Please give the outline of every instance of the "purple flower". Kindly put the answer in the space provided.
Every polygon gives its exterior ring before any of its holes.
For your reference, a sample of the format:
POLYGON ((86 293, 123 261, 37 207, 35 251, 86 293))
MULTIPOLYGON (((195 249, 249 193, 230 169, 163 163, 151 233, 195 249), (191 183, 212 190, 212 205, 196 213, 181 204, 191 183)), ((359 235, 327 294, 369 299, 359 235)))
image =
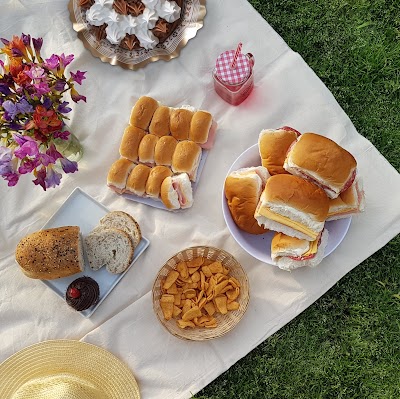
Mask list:
POLYGON ((43 167, 41 169, 36 172, 36 179, 32 181, 35 185, 39 185, 44 189, 42 190, 46 191, 46 185, 45 181, 46 175, 46 169, 47 168, 43 167))
POLYGON ((46 152, 46 154, 54 160, 52 163, 55 163, 56 160, 60 158, 63 158, 62 154, 57 151, 55 145, 52 143, 49 148, 46 152))
POLYGON ((59 59, 57 55, 53 54, 51 57, 45 60, 44 66, 51 70, 55 69, 58 67, 59 63, 59 59))
POLYGON ((62 168, 65 173, 73 173, 77 171, 78 171, 78 166, 77 162, 68 160, 67 158, 61 158, 60 161, 62 168))
POLYGON ((10 100, 6 100, 2 105, 5 111, 6 111, 6 115, 5 116, 8 121, 9 119, 8 120, 9 117, 12 121, 19 112, 17 105, 15 104, 10 100))
POLYGON ((33 66, 29 71, 25 71, 25 74, 29 76, 32 79, 41 79, 45 78, 44 71, 45 73, 44 69, 39 66, 33 66))
POLYGON ((60 104, 59 103, 58 109, 57 107, 58 112, 66 114, 67 113, 69 113, 72 109, 66 106, 69 104, 69 103, 65 101, 60 104))
POLYGON ((53 87, 55 90, 60 92, 64 90, 66 82, 62 80, 57 80, 54 86, 53 87))
POLYGON ((14 135, 13 133, 13 137, 16 143, 20 146, 21 146, 30 139, 30 140, 34 140, 29 137, 28 139, 28 136, 24 136, 20 134, 15 133, 14 135))
POLYGON ((38 146, 36 142, 36 141, 29 137, 25 137, 30 140, 28 140, 23 144, 18 149, 14 151, 14 155, 18 158, 22 159, 26 157, 27 156, 32 156, 37 157, 39 153, 38 146))
POLYGON ((22 40, 25 45, 25 46, 29 46, 30 44, 31 37, 28 33, 28 35, 25 35, 23 32, 21 37, 22 39, 22 40))
POLYGON ((65 56, 63 52, 59 57, 60 62, 61 66, 67 67, 66 66, 68 65, 73 61, 74 57, 74 55, 72 54, 65 56))
POLYGON ((53 164, 55 162, 53 158, 47 154, 45 153, 40 153, 39 159, 41 164, 45 165, 43 166, 48 166, 49 164, 53 164))
POLYGON ((47 188, 52 188, 57 186, 61 183, 60 182, 62 176, 61 173, 56 172, 50 164, 47 168, 47 175, 45 179, 46 187, 47 188))
POLYGON ((50 92, 51 90, 48 85, 47 82, 42 82, 32 85, 35 87, 36 91, 35 95, 36 94, 39 97, 50 92))
POLYGON ((11 149, 7 147, 1 146, 0 149, 0 175, 4 175, 11 172, 13 170, 12 167, 11 160, 12 162, 12 151, 11 149))
POLYGON ((72 84, 71 91, 71 97, 73 101, 77 103, 78 101, 82 100, 86 102, 86 97, 79 94, 76 90, 72 84))
POLYGON ((59 138, 63 140, 67 140, 70 135, 70 132, 66 130, 62 130, 64 131, 60 131, 53 133, 54 138, 59 138))
POLYGON ((3 176, 6 181, 8 181, 8 186, 14 186, 18 183, 19 177, 19 175, 17 173, 13 172, 14 173, 9 173, 3 176))
POLYGON ((48 97, 46 97, 43 102, 44 103, 42 103, 45 108, 48 109, 52 106, 52 102, 50 98, 48 97))
POLYGON ((15 47, 14 46, 11 50, 12 52, 12 56, 15 57, 23 57, 23 53, 18 49, 15 47))
POLYGON ((11 94, 11 90, 9 89, 8 85, 4 83, 0 83, 0 93, 5 94, 3 95, 7 95, 11 94))
POLYGON ((5 70, 4 65, 4 63, 1 59, 0 61, 0 66, 2 67, 3 71, 5 70))
POLYGON ((24 126, 14 121, 11 121, 9 124, 9 129, 14 131, 18 131, 24 128, 24 126))
POLYGON ((32 38, 32 43, 33 41, 34 48, 37 53, 40 53, 40 49, 41 49, 43 43, 43 39, 41 38, 36 38, 38 39, 32 38))
POLYGON ((71 78, 72 76, 72 81, 74 81, 80 85, 81 85, 83 80, 86 79, 85 75, 86 71, 83 72, 78 70, 76 73, 70 72, 71 78))
POLYGON ((18 168, 18 172, 21 174, 31 173, 38 165, 39 167, 40 162, 38 158, 33 158, 35 159, 27 159, 22 161, 20 167, 18 168))
POLYGON ((23 96, 17 105, 17 109, 18 109, 20 113, 32 113, 34 110, 33 106, 32 106, 23 96))
POLYGON ((8 46, 10 42, 9 40, 2 38, 0 38, 1 42, 6 46, 8 46))

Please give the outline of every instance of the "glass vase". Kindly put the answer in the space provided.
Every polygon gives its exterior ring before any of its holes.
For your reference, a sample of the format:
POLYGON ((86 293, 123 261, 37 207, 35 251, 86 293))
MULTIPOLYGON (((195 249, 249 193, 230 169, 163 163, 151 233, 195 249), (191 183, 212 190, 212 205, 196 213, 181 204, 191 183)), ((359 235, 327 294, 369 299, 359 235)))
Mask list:
POLYGON ((54 143, 58 152, 59 152, 66 158, 71 161, 78 162, 82 158, 83 154, 83 147, 78 138, 71 132, 67 140, 65 140, 58 138, 54 140, 54 143))

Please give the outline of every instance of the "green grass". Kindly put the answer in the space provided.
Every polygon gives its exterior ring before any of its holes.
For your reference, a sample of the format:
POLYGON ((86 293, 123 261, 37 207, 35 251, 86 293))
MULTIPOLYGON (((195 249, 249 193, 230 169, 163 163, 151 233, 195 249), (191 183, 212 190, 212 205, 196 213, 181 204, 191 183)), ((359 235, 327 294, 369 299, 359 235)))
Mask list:
MULTIPOLYGON (((199 399, 250 398, 282 399, 287 398, 351 398, 400 399, 400 237, 398 236, 337 283, 332 289, 295 319, 268 339, 194 397, 199 399)), ((358 132, 370 140, 396 169, 400 169, 400 5, 398 0, 269 0, 249 0, 252 4, 284 39, 292 49, 300 54, 326 85, 353 122, 358 132)))

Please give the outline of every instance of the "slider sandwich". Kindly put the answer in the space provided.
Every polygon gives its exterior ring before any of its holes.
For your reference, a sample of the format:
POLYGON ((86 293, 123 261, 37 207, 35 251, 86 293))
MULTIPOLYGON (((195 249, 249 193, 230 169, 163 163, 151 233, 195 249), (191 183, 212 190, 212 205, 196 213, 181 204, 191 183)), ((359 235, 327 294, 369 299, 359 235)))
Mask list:
POLYGON ((315 241, 309 241, 296 238, 280 233, 276 233, 273 238, 271 244, 271 256, 273 263, 281 269, 289 271, 297 268, 306 266, 313 267, 317 266, 323 259, 325 250, 328 240, 328 232, 325 228, 315 241))
POLYGON ((243 168, 233 172, 226 177, 224 189, 225 195, 232 218, 237 226, 242 230, 251 234, 264 234, 267 230, 263 227, 259 226, 254 216, 255 211, 266 182, 270 176, 267 169, 262 166, 255 167, 243 168))
POLYGON ((151 134, 146 134, 142 139, 139 145, 138 152, 139 162, 142 163, 152 166, 155 162, 154 158, 155 150, 156 145, 159 139, 159 137, 155 135, 151 134))
POLYGON ((136 165, 136 164, 125 158, 120 158, 112 164, 109 170, 107 178, 107 185, 113 190, 119 194, 122 194, 125 190, 127 179, 132 170, 136 165))
POLYGON ((204 149, 212 149, 215 139, 217 124, 213 120, 212 115, 208 112, 199 110, 195 112, 191 120, 189 135, 189 140, 193 141, 198 144, 204 149))
POLYGON ((172 109, 170 116, 170 125, 171 135, 178 140, 188 140, 191 122, 194 113, 192 110, 185 108, 179 108, 177 109, 172 109))
POLYGON ((305 133, 300 136, 296 142, 292 145, 287 154, 284 165, 284 169, 290 173, 304 178, 321 187, 331 199, 337 198, 339 194, 351 186, 356 176, 356 170, 357 164, 355 159, 350 153, 333 141, 323 136, 313 133, 305 133))
POLYGON ((159 106, 154 113, 149 128, 150 133, 160 137, 164 136, 168 136, 170 133, 170 113, 171 111, 169 107, 165 106, 159 106))
POLYGON ((357 214, 364 211, 365 205, 365 200, 362 182, 361 178, 357 177, 356 179, 350 187, 339 195, 338 197, 329 201, 329 210, 328 214, 327 221, 340 219, 349 217, 357 214))
POLYGON ((173 155, 172 160, 172 171, 175 173, 187 173, 191 181, 196 182, 197 172, 201 160, 202 150, 199 145, 192 141, 186 140, 178 142, 173 155))
POLYGON ((146 185, 151 169, 149 166, 143 164, 139 164, 134 167, 130 173, 126 182, 125 193, 132 194, 136 195, 141 197, 145 195, 146 185))
POLYGON ((293 237, 310 241, 315 241, 323 229, 328 214, 329 204, 329 200, 324 191, 319 187, 306 180, 296 176, 284 174, 279 174, 270 177, 267 181, 254 215, 259 225, 265 228, 286 234, 293 237))
POLYGON ((158 165, 171 166, 172 162, 172 158, 176 147, 178 142, 174 137, 170 136, 164 136, 160 137, 156 144, 154 152, 154 160, 157 166, 158 165))
POLYGON ((298 131, 290 127, 285 126, 278 129, 265 129, 260 132, 258 142, 259 151, 262 162, 262 166, 266 167, 271 175, 286 173, 288 173, 283 167, 287 152, 290 146, 301 135, 298 131))
POLYGON ((158 200, 160 196, 161 186, 164 179, 172 175, 171 171, 168 167, 164 166, 156 166, 151 169, 148 177, 145 188, 146 196, 158 200))
POLYGON ((138 160, 138 151, 140 143, 143 138, 146 134, 144 130, 130 125, 125 129, 120 145, 119 151, 121 156, 135 162, 138 160))
POLYGON ((130 117, 130 125, 140 128, 144 130, 147 130, 154 114, 159 105, 157 101, 150 97, 142 96, 137 101, 132 109, 130 117))
POLYGON ((164 204, 169 210, 184 209, 191 207, 193 203, 192 187, 188 176, 185 172, 180 174, 176 175, 165 178, 161 186, 161 199, 164 204))

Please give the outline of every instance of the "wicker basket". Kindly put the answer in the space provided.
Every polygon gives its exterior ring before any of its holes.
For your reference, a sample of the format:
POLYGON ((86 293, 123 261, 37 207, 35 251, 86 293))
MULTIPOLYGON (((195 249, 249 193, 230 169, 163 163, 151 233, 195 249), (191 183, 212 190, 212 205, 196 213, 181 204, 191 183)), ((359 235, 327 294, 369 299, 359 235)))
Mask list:
POLYGON ((153 295, 153 308, 161 324, 173 335, 182 339, 200 341, 207 340, 220 337, 233 329, 243 316, 248 306, 249 300, 249 285, 247 277, 244 270, 234 257, 225 251, 214 247, 199 246, 195 247, 191 247, 181 251, 170 258, 163 266, 160 270, 155 280, 152 291, 153 295), (239 303, 239 309, 234 311, 229 311, 224 315, 219 313, 215 315, 217 322, 217 327, 208 329, 200 327, 181 329, 177 324, 176 319, 165 321, 159 301, 162 294, 161 289, 161 280, 165 278, 170 271, 175 269, 178 262, 191 260, 197 257, 201 257, 215 261, 220 261, 224 267, 230 268, 229 275, 237 279, 241 285, 239 297, 235 300, 239 303))

